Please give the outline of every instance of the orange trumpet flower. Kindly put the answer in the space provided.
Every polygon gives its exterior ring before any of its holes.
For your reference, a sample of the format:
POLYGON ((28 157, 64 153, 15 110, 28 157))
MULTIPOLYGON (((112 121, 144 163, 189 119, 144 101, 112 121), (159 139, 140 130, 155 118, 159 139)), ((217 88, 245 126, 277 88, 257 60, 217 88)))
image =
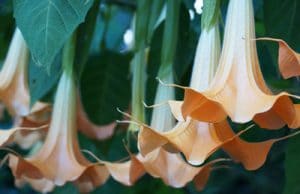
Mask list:
MULTIPOLYGON (((184 120, 181 114, 181 110, 182 102, 170 101, 170 100, 174 99, 174 89, 171 87, 166 88, 159 84, 157 96, 161 93, 160 90, 166 92, 166 89, 172 89, 173 95, 166 96, 163 98, 157 98, 155 103, 168 100, 171 108, 171 111, 167 107, 155 107, 152 120, 161 121, 158 125, 151 125, 151 127, 144 125, 141 128, 138 138, 138 142, 141 154, 145 156, 157 148, 162 147, 169 151, 176 152, 182 152, 190 164, 200 165, 215 151, 224 143, 217 136, 214 129, 214 124, 211 124, 197 121, 190 118, 184 120), (171 115, 168 116, 168 119, 160 118, 163 116, 155 113, 161 109, 164 109, 175 116, 178 122, 176 126, 168 124, 168 128, 163 125, 173 120, 171 115)), ((191 81, 191 87, 201 90, 209 85, 209 81, 213 78, 217 63, 219 58, 220 48, 219 28, 217 24, 208 29, 203 29, 199 41, 196 54, 191 81)), ((169 79, 164 81, 173 82, 173 79, 169 79)))
POLYGON ((218 122, 224 120, 228 115, 234 122, 243 123, 253 120, 263 128, 272 129, 277 129, 282 127, 286 124, 291 128, 295 128, 299 127, 300 123, 297 109, 289 98, 290 94, 283 92, 274 96, 267 86, 263 78, 260 68, 256 51, 255 36, 254 17, 252 1, 248 0, 231 0, 229 4, 225 29, 224 42, 219 64, 216 74, 209 87, 203 91, 199 92, 189 88, 185 88, 185 96, 182 111, 184 118, 189 116, 197 120, 211 122, 218 122))

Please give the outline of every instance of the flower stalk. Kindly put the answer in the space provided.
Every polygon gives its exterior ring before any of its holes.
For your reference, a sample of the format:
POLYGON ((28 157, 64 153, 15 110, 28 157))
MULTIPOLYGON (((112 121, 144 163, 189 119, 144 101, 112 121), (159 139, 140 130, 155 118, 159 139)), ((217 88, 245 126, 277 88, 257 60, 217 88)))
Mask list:
MULTIPOLYGON (((134 34, 135 38, 134 43, 134 48, 135 54, 133 58, 131 63, 132 81, 132 95, 131 114, 132 116, 142 122, 146 121, 145 120, 145 111, 142 102, 144 101, 145 97, 146 66, 147 62, 147 26, 149 18, 150 8, 150 1, 146 0, 141 0, 136 4, 138 5, 137 10, 135 24, 135 30, 134 34)), ((136 131, 138 130, 137 126, 130 124, 129 128, 129 132, 136 131)), ((129 137, 128 140, 129 142, 129 137)))

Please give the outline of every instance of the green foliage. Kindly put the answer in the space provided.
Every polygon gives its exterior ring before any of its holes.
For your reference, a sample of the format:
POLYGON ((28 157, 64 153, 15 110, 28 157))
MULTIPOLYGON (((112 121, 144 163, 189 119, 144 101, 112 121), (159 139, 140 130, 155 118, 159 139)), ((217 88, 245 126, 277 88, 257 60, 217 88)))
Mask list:
MULTIPOLYGON (((299 51, 300 47, 300 36, 298 27, 300 24, 300 5, 299 1, 295 0, 274 0, 271 4, 265 1, 264 6, 264 17, 265 21, 266 35, 271 37, 283 39, 295 49, 299 51)), ((299 148, 299 137, 296 137, 289 140, 286 153, 285 165, 286 173, 286 183, 284 191, 284 194, 295 194, 300 192, 299 181, 300 181, 299 176, 300 170, 298 167, 300 159, 299 148)), ((282 88, 287 88, 293 93, 299 94, 299 82, 295 79, 291 79, 287 81, 277 81, 277 85, 282 88)), ((277 52, 278 46, 275 44, 265 43, 268 44, 269 54, 273 62, 277 65, 277 52)))
POLYGON ((264 7, 265 23, 267 34, 272 37, 284 39, 290 46, 299 51, 300 47, 299 42, 300 44, 300 36, 299 32, 300 20, 300 14, 299 16, 300 8, 300 2, 297 0, 275 0, 270 3, 265 0, 264 7))
POLYGON ((30 97, 30 102, 31 106, 35 104, 34 103, 43 98, 50 92, 53 90, 60 77, 61 73, 61 57, 62 56, 58 55, 51 66, 50 65, 50 70, 51 74, 48 73, 46 69, 42 67, 37 65, 33 60, 30 61, 29 68, 29 88, 31 99, 30 97))
POLYGON ((14 15, 18 26, 23 34, 32 54, 35 63, 49 68, 57 54, 71 34, 79 24, 83 22, 89 9, 93 5, 93 0, 89 0, 85 1, 81 0, 74 0, 70 1, 66 0, 14 0, 14 15))
POLYGON ((83 73, 80 85, 83 104, 85 108, 90 119, 94 122, 98 124, 105 124, 113 122, 115 120, 120 118, 120 114, 116 110, 117 106, 122 110, 126 110, 129 104, 130 94, 129 66, 130 56, 118 54, 110 51, 104 51, 98 56, 91 57, 88 62, 83 73))
POLYGON ((286 183, 285 187, 284 194, 295 194, 300 193, 300 188, 299 184, 300 180, 299 171, 300 158, 299 153, 300 141, 300 137, 298 136, 299 137, 295 137, 289 140, 286 152, 286 160, 285 164, 286 172, 286 183))

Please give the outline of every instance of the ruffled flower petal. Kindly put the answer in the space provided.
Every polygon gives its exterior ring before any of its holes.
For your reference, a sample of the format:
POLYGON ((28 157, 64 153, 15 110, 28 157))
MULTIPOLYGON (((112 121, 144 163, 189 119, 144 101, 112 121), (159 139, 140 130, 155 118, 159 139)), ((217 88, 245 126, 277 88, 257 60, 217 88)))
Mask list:
POLYGON ((170 153, 162 149, 157 149, 150 153, 145 157, 138 155, 137 157, 144 167, 147 173, 154 177, 161 178, 164 182, 166 184, 173 187, 178 188, 184 187, 188 183, 194 180, 195 184, 200 188, 200 187, 204 188, 209 177, 211 168, 214 164, 220 161, 223 161, 223 159, 219 159, 209 162, 202 166, 198 167, 192 166, 184 161, 180 154, 170 153))
POLYGON ((137 180, 145 174, 145 171, 143 166, 139 160, 133 155, 131 155, 130 160, 122 163, 118 162, 110 163, 112 162, 104 162, 111 176, 117 181, 125 185, 130 186, 134 184, 137 180))
MULTIPOLYGON (((222 144, 222 149, 231 156, 231 158, 237 162, 241 162, 245 168, 245 169, 250 170, 255 170, 261 167, 265 162, 269 152, 273 144, 277 142, 291 137, 299 133, 297 132, 293 133, 295 134, 287 135, 287 136, 275 139, 272 139, 260 142, 249 142, 245 141, 238 137, 236 137, 232 140, 227 142, 223 145, 222 144)), ((234 133, 227 122, 225 122, 221 125, 219 124, 215 124, 215 128, 216 132, 221 139, 225 139, 234 135, 236 135, 234 133), (228 125, 225 128, 224 125, 228 125)))
POLYGON ((284 40, 272 38, 259 38, 256 40, 268 40, 278 42, 279 46, 279 51, 278 62, 280 71, 283 77, 286 79, 300 75, 300 54, 294 51, 284 40))

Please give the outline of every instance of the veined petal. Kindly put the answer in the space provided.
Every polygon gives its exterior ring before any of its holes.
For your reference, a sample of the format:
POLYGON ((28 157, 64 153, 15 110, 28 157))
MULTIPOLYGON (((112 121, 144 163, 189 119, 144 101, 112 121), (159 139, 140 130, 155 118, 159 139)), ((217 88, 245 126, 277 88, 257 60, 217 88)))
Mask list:
POLYGON ((283 92, 277 95, 272 94, 266 85, 261 72, 256 51, 254 24, 253 8, 252 1, 246 0, 231 0, 229 5, 225 30, 223 49, 221 54, 220 63, 215 76, 209 88, 200 93, 190 88, 185 88, 185 98, 182 108, 182 112, 185 119, 188 116, 201 121, 212 122, 218 122, 226 118, 227 114, 234 122, 243 123, 253 120, 265 128, 272 129, 282 128, 283 124, 287 124, 291 128, 296 128, 300 126, 294 126, 294 122, 297 116, 296 113, 297 111, 289 98, 290 94, 283 92), (267 122, 261 123, 264 118, 269 119, 272 117, 282 121, 267 122))

